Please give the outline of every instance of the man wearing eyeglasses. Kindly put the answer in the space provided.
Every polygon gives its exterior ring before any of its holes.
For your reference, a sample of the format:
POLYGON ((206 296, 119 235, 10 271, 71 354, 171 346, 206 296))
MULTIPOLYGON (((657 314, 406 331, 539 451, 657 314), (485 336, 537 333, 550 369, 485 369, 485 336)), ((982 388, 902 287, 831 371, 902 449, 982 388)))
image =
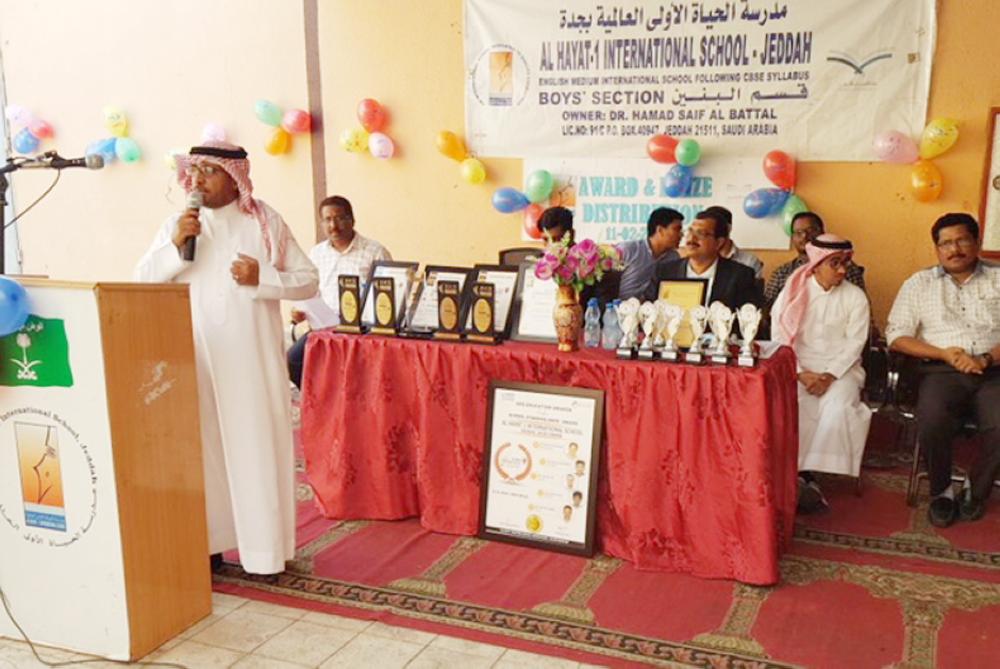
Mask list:
MULTIPOLYGON (((378 242, 368 238, 355 231, 352 204, 343 196, 329 196, 320 203, 319 214, 328 238, 314 246, 309 253, 310 259, 319 270, 319 295, 334 314, 339 316, 339 293, 338 280, 341 275, 356 275, 362 283, 367 281, 371 267, 376 261, 391 260, 391 254, 378 242)), ((301 388, 307 333, 293 344, 287 354, 289 377, 297 388, 301 388)), ((305 320, 306 314, 293 308, 292 320, 297 323, 305 320)))
POLYGON ((1000 370, 995 363, 1000 356, 1000 269, 979 259, 979 226, 971 215, 953 212, 939 218, 931 228, 939 265, 913 274, 902 286, 890 313, 886 336, 892 350, 923 359, 917 411, 918 440, 927 458, 932 500, 927 513, 932 524, 946 528, 957 519, 977 520, 983 516, 986 502, 1000 468, 1000 370), (982 435, 983 453, 971 470, 957 502, 951 482, 952 443, 970 412, 975 417, 982 435))
POLYGON ((646 300, 655 300, 659 293, 659 282, 665 280, 692 279, 702 279, 707 280, 705 306, 718 300, 734 311, 748 302, 760 306, 762 299, 754 279, 754 272, 750 267, 720 256, 720 250, 729 234, 729 223, 723 214, 712 207, 699 214, 689 227, 686 237, 686 257, 668 262, 659 266, 654 277, 646 291, 646 300))
MULTIPOLYGON (((793 217, 792 226, 791 245, 797 254, 794 259, 776 268, 765 286, 764 295, 766 306, 770 307, 784 287, 786 282, 793 272, 808 262, 806 251, 807 244, 825 232, 824 224, 820 216, 814 212, 800 212, 793 217)), ((852 259, 847 267, 846 280, 865 291, 864 268, 856 264, 852 259)))
POLYGON ((295 498, 290 395, 285 373, 280 299, 306 299, 317 292, 317 271, 296 242, 281 216, 263 201, 254 198, 246 150, 228 143, 210 142, 191 148, 189 155, 177 156, 179 182, 185 190, 201 192, 201 207, 192 199, 188 209, 167 219, 135 270, 137 281, 185 283, 189 286, 199 398, 207 520, 213 567, 220 565, 223 552, 237 547, 244 571, 261 574, 280 573, 295 550, 295 498), (191 237, 196 238, 194 259, 186 259, 183 250, 191 237))

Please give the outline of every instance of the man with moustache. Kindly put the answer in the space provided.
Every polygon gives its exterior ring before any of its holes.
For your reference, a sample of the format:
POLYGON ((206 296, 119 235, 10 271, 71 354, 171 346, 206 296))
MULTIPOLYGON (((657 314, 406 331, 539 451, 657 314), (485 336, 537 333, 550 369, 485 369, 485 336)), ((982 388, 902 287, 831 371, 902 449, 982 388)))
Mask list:
POLYGON ((705 279, 707 283, 705 306, 718 300, 734 311, 748 302, 760 306, 762 299, 755 284, 754 271, 748 266, 720 256, 720 251, 729 235, 729 222, 724 214, 716 208, 710 208, 700 212, 687 230, 686 257, 666 263, 658 267, 655 275, 646 290, 645 300, 655 301, 658 297, 660 280, 705 279))
POLYGON ((918 439, 926 457, 932 500, 927 513, 931 524, 946 528, 958 518, 971 521, 980 519, 1000 468, 1000 369, 996 364, 1000 354, 1000 269, 979 259, 979 225, 971 215, 951 212, 937 219, 931 230, 939 265, 915 273, 901 287, 889 316, 886 337, 892 350, 922 359, 917 415, 918 439), (953 440, 969 414, 975 415, 982 437, 982 455, 970 471, 958 501, 951 483, 953 440))
MULTIPOLYGON (((319 295, 335 314, 339 315, 339 295, 338 278, 342 275, 357 275, 362 283, 366 281, 371 267, 376 261, 391 260, 391 255, 381 244, 355 231, 352 205, 346 198, 339 196, 329 196, 320 203, 319 214, 328 238, 311 249, 308 256, 319 270, 319 295)), ((306 343, 310 334, 306 333, 291 346, 287 354, 289 377, 296 386, 301 389, 306 343)), ((293 309, 292 320, 297 323, 305 319, 305 313, 293 309)))

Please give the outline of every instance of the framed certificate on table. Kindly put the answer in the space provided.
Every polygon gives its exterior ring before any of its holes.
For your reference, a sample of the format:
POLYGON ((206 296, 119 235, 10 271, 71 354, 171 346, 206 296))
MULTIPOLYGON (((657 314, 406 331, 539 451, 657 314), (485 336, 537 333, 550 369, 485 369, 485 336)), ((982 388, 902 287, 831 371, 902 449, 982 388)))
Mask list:
POLYGON ((536 261, 527 261, 520 264, 514 304, 514 313, 510 338, 514 340, 553 343, 558 341, 554 325, 553 312, 556 302, 557 289, 554 280, 544 280, 537 278, 534 273, 536 261))
MULTIPOLYGON (((464 294, 468 276, 474 271, 470 268, 429 265, 425 267, 423 280, 417 284, 413 297, 407 311, 405 330, 411 333, 423 335, 430 335, 438 326, 438 294, 437 285, 439 281, 458 281, 460 291, 464 294)), ((463 319, 467 300, 462 299, 459 317, 463 319)))
POLYGON ((688 310, 696 306, 703 305, 707 297, 708 279, 676 279, 659 281, 658 298, 685 309, 685 313, 674 341, 679 348, 689 348, 693 342, 693 335, 689 324, 688 310))
POLYGON ((492 381, 489 388, 487 436, 478 537, 585 556, 593 556, 595 535, 597 476, 599 470, 605 392, 600 390, 500 381, 492 381))
POLYGON ((417 262, 383 261, 376 261, 372 266, 367 279, 363 301, 363 307, 361 321, 363 326, 370 327, 375 324, 373 281, 377 278, 392 278, 394 286, 394 302, 396 327, 398 328, 404 319, 406 301, 419 265, 417 262))
MULTIPOLYGON (((493 305, 494 315, 494 330, 500 338, 508 338, 510 333, 514 299, 518 280, 518 267, 510 265, 490 265, 476 264, 469 278, 469 282, 489 283, 494 285, 493 305)), ((465 331, 472 331, 472 314, 470 309, 466 319, 465 331)))

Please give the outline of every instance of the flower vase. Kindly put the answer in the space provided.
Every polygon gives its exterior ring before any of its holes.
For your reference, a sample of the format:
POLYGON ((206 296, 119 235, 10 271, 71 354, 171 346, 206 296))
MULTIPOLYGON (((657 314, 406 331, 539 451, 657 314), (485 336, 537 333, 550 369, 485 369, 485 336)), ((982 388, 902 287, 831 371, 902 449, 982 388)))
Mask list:
POLYGON ((571 285, 557 285, 556 304, 553 311, 553 318, 558 340, 558 351, 570 352, 578 350, 580 337, 582 332, 583 310, 579 303, 575 288, 571 285))

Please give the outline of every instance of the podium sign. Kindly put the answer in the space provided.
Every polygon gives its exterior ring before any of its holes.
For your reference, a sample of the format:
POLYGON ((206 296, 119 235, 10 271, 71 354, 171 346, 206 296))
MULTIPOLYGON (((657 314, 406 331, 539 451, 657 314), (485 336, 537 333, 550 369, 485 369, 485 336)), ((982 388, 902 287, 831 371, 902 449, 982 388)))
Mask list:
MULTIPOLYGON (((34 642, 121 660, 141 657, 209 613, 211 608, 197 396, 187 287, 182 285, 78 284, 25 280, 32 315, 21 330, 0 339, 0 579, 14 616, 34 642)), ((0 608, 0 635, 21 638, 8 615, 0 608)))

